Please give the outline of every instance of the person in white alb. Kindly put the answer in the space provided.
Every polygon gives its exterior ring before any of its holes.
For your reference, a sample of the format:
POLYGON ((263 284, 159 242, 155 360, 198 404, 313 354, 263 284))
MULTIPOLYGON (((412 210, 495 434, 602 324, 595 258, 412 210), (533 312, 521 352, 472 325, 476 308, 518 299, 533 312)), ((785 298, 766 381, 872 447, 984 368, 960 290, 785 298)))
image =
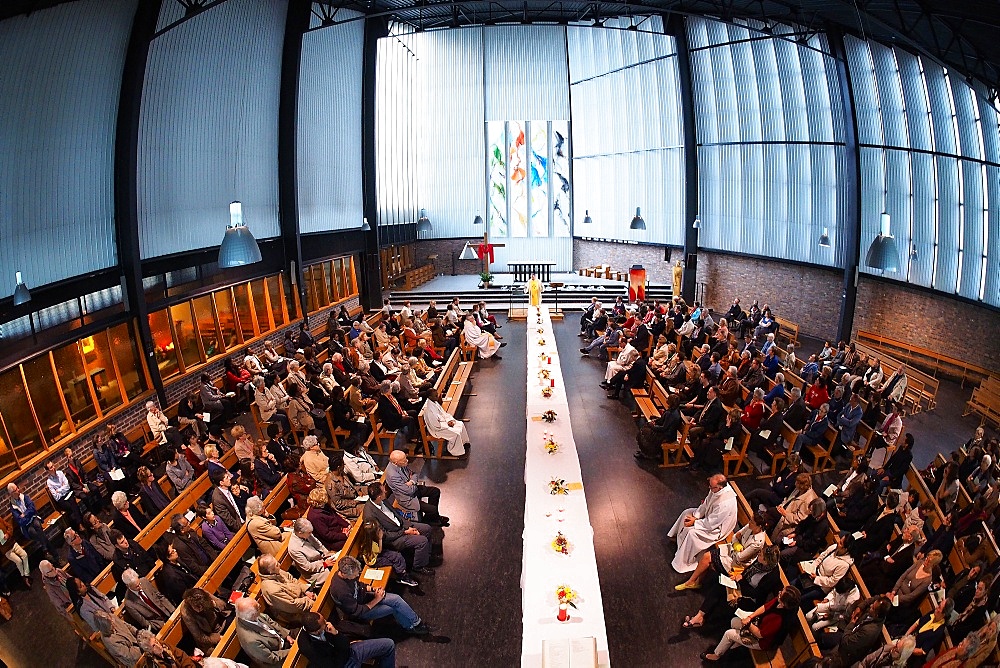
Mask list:
POLYGON ((490 357, 501 358, 497 354, 500 348, 506 345, 506 343, 501 343, 492 335, 482 330, 475 322, 473 317, 470 315, 465 317, 463 328, 463 332, 466 343, 477 347, 481 358, 485 359, 490 357))
POLYGON ((605 379, 600 386, 606 389, 609 387, 608 382, 613 377, 620 372, 630 369, 635 362, 639 357, 639 351, 629 343, 619 352, 618 357, 613 361, 608 362, 605 379))
POLYGON ((668 537, 673 538, 677 541, 677 550, 671 564, 675 571, 682 573, 690 573, 696 569, 701 553, 729 534, 736 527, 737 517, 737 497, 724 475, 718 474, 708 478, 710 490, 700 507, 684 510, 668 533, 668 537))
POLYGON ((439 438, 445 441, 447 451, 451 456, 461 457, 466 454, 466 447, 470 442, 468 432, 464 422, 455 419, 451 414, 447 413, 439 403, 437 394, 433 389, 425 401, 422 413, 427 432, 434 438, 439 438))

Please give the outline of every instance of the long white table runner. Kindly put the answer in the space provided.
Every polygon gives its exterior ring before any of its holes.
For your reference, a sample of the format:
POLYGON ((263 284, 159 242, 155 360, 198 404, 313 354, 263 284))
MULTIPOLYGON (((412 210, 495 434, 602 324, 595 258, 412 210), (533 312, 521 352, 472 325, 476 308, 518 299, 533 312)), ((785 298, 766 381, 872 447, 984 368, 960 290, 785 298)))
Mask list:
POLYGON ((610 666, 607 635, 593 540, 578 455, 572 432, 567 398, 548 307, 529 308, 527 328, 527 446, 525 470, 526 500, 523 540, 522 591, 523 628, 522 667, 542 666, 543 642, 588 637, 596 638, 599 666, 610 666), (566 622, 557 621, 558 605, 556 590, 562 584, 578 592, 577 609, 569 608, 570 619, 566 622), (551 546, 559 531, 569 540, 570 554, 560 554, 551 546), (550 494, 550 482, 559 478, 572 488, 567 495, 550 494), (550 434, 559 447, 554 454, 546 453, 545 433, 550 434), (550 423, 538 419, 548 409, 557 412, 556 422, 550 423), (542 395, 543 386, 548 386, 553 393, 548 399, 542 395))

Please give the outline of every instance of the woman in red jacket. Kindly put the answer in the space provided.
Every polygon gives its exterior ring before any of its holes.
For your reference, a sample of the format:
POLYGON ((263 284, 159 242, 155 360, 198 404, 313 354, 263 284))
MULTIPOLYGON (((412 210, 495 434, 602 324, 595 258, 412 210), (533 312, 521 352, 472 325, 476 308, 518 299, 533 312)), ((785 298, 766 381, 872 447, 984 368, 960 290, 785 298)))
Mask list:
POLYGON ((328 550, 340 550, 346 542, 351 526, 347 521, 328 505, 328 495, 323 487, 316 487, 309 493, 308 500, 309 509, 305 517, 313 524, 313 533, 328 550))
POLYGON ((768 651, 781 645, 791 624, 797 623, 797 617, 800 601, 800 592, 796 587, 787 586, 775 598, 769 601, 742 620, 734 618, 731 629, 727 630, 713 653, 701 653, 701 660, 709 662, 717 662, 732 647, 738 644, 753 650, 768 651))

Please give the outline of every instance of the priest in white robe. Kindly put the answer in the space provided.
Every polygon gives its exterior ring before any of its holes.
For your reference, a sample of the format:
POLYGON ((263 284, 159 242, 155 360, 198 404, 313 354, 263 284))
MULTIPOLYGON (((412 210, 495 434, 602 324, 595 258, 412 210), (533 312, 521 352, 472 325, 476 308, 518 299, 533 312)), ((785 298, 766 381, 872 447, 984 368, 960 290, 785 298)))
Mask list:
POLYGON ((485 359, 495 355, 501 346, 494 336, 482 330, 475 322, 472 316, 470 315, 465 317, 463 331, 466 344, 477 346, 481 358, 485 359))
POLYGON ((422 412, 425 426, 428 433, 435 438, 445 439, 445 447, 450 455, 460 457, 466 453, 466 447, 470 442, 468 432, 464 422, 455 419, 452 415, 445 411, 439 403, 436 395, 433 391, 426 400, 422 412))
POLYGON ((639 357, 639 353, 637 349, 632 346, 631 343, 627 343, 615 360, 608 362, 604 384, 602 384, 602 387, 606 385, 608 381, 620 372, 629 369, 639 357))
POLYGON ((724 475, 718 474, 709 478, 710 492, 699 507, 685 510, 680 516, 668 533, 669 537, 677 539, 676 553, 671 565, 678 573, 690 573, 696 569, 701 553, 720 540, 724 538, 735 528, 737 521, 737 496, 724 475))

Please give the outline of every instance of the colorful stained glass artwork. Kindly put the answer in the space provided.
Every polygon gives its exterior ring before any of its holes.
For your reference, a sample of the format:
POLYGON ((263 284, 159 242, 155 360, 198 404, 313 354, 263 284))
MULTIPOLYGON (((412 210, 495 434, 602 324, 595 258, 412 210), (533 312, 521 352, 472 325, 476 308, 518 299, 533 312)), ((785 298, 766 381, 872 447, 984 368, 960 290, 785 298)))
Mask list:
POLYGON ((552 152, 551 167, 553 187, 553 226, 554 236, 561 237, 569 237, 571 232, 570 223, 572 214, 571 205, 571 188, 569 166, 569 134, 567 121, 554 121, 549 124, 552 141, 552 152))
POLYGON ((548 161, 548 123, 544 121, 532 121, 528 123, 530 129, 529 164, 529 195, 530 205, 531 235, 538 237, 549 237, 549 184, 548 161))
POLYGON ((489 154, 488 160, 489 172, 489 226, 490 236, 501 237, 507 236, 507 167, 506 144, 506 122, 488 122, 489 154))
POLYGON ((525 123, 518 121, 509 121, 507 125, 508 137, 508 167, 510 171, 509 197, 510 203, 510 223, 511 237, 527 237, 528 215, 528 166, 526 151, 525 123))

